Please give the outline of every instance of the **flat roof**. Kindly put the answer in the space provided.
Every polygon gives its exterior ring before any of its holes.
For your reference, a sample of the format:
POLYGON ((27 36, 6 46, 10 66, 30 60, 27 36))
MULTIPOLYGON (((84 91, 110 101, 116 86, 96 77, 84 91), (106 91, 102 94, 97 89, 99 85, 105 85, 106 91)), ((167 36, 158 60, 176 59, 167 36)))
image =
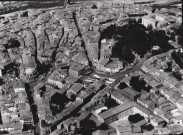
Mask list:
POLYGON ((144 19, 148 20, 152 22, 156 22, 158 20, 154 20, 156 19, 149 17, 151 16, 143 16, 142 19, 144 19))
POLYGON ((77 93, 83 88, 83 85, 79 83, 75 83, 74 85, 69 88, 69 90, 71 90, 77 93))
POLYGON ((123 92, 124 90, 124 92, 129 94, 133 96, 135 96, 139 94, 140 94, 140 93, 136 91, 129 87, 122 89, 123 92))
POLYGON ((130 102, 130 100, 124 96, 122 92, 121 91, 123 90, 117 90, 119 91, 115 91, 111 93, 111 95, 123 102, 128 102, 126 101, 130 102))
POLYGON ((108 110, 104 112, 99 114, 99 116, 103 118, 104 119, 106 119, 114 115, 124 111, 128 109, 134 107, 132 106, 136 106, 136 103, 134 102, 130 102, 129 104, 125 104, 119 105, 108 110))

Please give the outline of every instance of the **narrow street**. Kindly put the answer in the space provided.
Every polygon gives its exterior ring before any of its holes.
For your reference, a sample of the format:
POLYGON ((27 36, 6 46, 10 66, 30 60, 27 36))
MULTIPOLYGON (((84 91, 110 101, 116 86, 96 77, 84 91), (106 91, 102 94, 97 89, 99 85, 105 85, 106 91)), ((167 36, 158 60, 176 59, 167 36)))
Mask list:
MULTIPOLYGON (((55 55, 53 55, 53 62, 51 64, 51 70, 46 73, 46 76, 42 75, 41 77, 34 81, 29 83, 26 83, 25 86, 28 99, 31 109, 32 115, 33 115, 33 119, 35 127, 34 134, 36 135, 40 134, 37 132, 40 131, 39 122, 39 120, 37 112, 37 108, 34 102, 33 93, 34 95, 34 87, 40 83, 42 83, 46 82, 47 79, 52 72, 53 71, 57 68, 55 68, 55 64, 54 60, 55 62, 56 51, 59 46, 59 43, 62 42, 62 39, 64 35, 64 30, 61 36, 57 45, 56 46, 55 53, 54 51, 55 55)), ((35 43, 35 49, 36 47, 35 54, 35 59, 36 63, 38 62, 37 57, 37 44, 36 40, 37 42, 35 35, 33 31, 31 31, 34 37, 35 43)))
POLYGON ((89 63, 89 66, 92 67, 92 64, 88 56, 88 53, 86 49, 85 43, 83 39, 83 37, 79 28, 78 23, 76 17, 76 15, 73 11, 73 16, 75 23, 76 26, 79 34, 77 34, 81 37, 82 41, 82 44, 84 48, 87 59, 89 63))
POLYGON ((70 112, 69 112, 66 110, 67 113, 63 113, 65 114, 60 118, 61 119, 57 121, 53 124, 52 129, 53 130, 55 130, 57 125, 61 122, 65 120, 66 120, 74 115, 75 115, 81 111, 81 108, 90 102, 91 102, 91 100, 96 94, 102 90, 103 89, 98 89, 100 90, 96 91, 96 93, 93 91, 91 92, 89 96, 84 99, 84 100, 80 105, 70 112))

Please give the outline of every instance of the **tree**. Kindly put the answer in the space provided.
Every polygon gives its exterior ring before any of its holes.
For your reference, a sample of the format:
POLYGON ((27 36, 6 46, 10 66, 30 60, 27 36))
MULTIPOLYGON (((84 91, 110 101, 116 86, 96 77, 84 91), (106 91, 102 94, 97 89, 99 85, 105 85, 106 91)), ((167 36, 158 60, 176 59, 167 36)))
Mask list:
POLYGON ((8 42, 8 43, 7 47, 6 45, 7 49, 12 48, 19 47, 20 46, 20 42, 18 40, 14 39, 11 38, 8 42))
POLYGON ((153 8, 152 13, 155 13, 156 9, 157 8, 153 8))
POLYGON ((178 42, 183 48, 183 37, 182 36, 178 36, 178 42))
POLYGON ((151 47, 148 40, 148 36, 146 32, 146 27, 141 24, 137 23, 136 24, 136 20, 130 20, 129 24, 119 27, 121 26, 118 26, 112 25, 106 28, 101 34, 102 35, 100 39, 100 40, 105 39, 112 39, 112 37, 115 41, 115 44, 112 49, 112 57, 116 58, 120 58, 121 60, 125 60, 126 62, 131 63, 134 61, 135 57, 133 53, 135 53, 141 56, 142 58, 147 52, 147 51, 151 49, 151 47))
POLYGON ((151 24, 148 24, 147 29, 149 31, 151 31, 153 28, 151 24))
POLYGON ((92 7, 92 9, 97 9, 97 5, 95 3, 92 7))
POLYGON ((137 21, 138 24, 142 23, 142 18, 139 18, 137 21))
POLYGON ((129 115, 128 120, 132 123, 136 123, 144 119, 143 115, 142 117, 138 112, 137 114, 131 115, 129 115))
POLYGON ((170 33, 170 40, 175 41, 175 34, 174 33, 170 33))
POLYGON ((173 46, 172 48, 168 42, 169 38, 166 34, 164 30, 152 30, 154 31, 150 31, 148 34, 149 42, 151 47, 156 45, 161 46, 159 47, 165 51, 169 51, 168 50, 173 48, 173 46))
POLYGON ((140 76, 133 76, 130 81, 130 85, 137 91, 139 92, 143 89, 146 89, 146 82, 144 80, 140 79, 140 76))

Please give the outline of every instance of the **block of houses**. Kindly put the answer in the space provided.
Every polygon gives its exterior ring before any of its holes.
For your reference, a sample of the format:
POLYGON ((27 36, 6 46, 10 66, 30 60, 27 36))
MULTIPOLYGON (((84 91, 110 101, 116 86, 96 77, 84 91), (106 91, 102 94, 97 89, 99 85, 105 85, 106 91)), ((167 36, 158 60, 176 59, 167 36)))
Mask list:
POLYGON ((72 62, 74 63, 70 63, 69 74, 70 76, 79 77, 82 75, 83 75, 85 67, 85 65, 83 65, 77 62, 72 62))
POLYGON ((91 58, 93 63, 95 66, 98 61, 98 59, 99 55, 98 57, 99 54, 98 43, 95 43, 91 44, 91 42, 89 48, 88 46, 89 51, 88 55, 91 57, 90 60, 91 58))
POLYGON ((133 114, 133 106, 135 106, 135 103, 133 102, 129 102, 131 103, 119 105, 104 112, 100 113, 98 119, 100 120, 98 121, 104 122, 108 124, 109 124, 122 118, 124 118, 130 115, 131 114, 133 114))
POLYGON ((166 16, 162 14, 155 14, 155 19, 158 21, 162 22, 166 20, 167 16, 166 16))
POLYGON ((156 115, 153 115, 150 120, 150 123, 155 127, 163 127, 165 123, 166 123, 164 119, 156 115))
POLYGON ((104 86, 105 88, 105 85, 103 81, 99 80, 100 81, 96 81, 91 85, 94 86, 95 90, 98 91, 98 90, 103 88, 104 86))
POLYGON ((136 104, 133 108, 133 112, 134 114, 138 113, 142 116, 147 120, 149 120, 151 118, 152 114, 153 113, 142 106, 136 103, 136 104))
POLYGON ((14 61, 19 62, 21 58, 19 51, 19 50, 18 46, 17 48, 11 48, 7 49, 8 52, 11 60, 14 61))
POLYGON ((170 119, 170 123, 174 125, 183 125, 183 116, 182 112, 176 112, 178 113, 173 113, 174 117, 175 118, 170 119))
POLYGON ((148 123, 149 122, 145 119, 141 120, 138 122, 133 124, 136 126, 140 127, 148 123))
POLYGON ((152 86, 153 88, 158 86, 161 85, 161 82, 153 78, 149 81, 148 85, 152 86))
POLYGON ((122 92, 120 91, 122 90, 117 90, 119 91, 113 91, 111 94, 111 98, 115 100, 117 103, 121 104, 130 102, 130 100, 124 96, 122 92))
POLYGON ((44 83, 39 83, 32 89, 34 89, 34 93, 35 92, 43 87, 44 87, 44 83))
POLYGON ((70 98, 74 95, 75 96, 83 89, 83 85, 79 83, 75 83, 74 85, 70 87, 67 91, 67 97, 70 98))
POLYGON ((156 28, 157 27, 157 23, 158 23, 156 19, 154 19, 151 17, 147 16, 143 16, 142 19, 142 24, 147 27, 147 26, 152 25, 152 28, 156 28))
POLYGON ((0 131, 9 131, 7 132, 11 131, 21 129, 24 127, 19 123, 9 123, 7 124, 1 124, 0 127, 0 131))
POLYGON ((138 103, 146 108, 150 110, 153 110, 155 107, 155 103, 150 100, 144 99, 141 97, 140 96, 137 100, 137 104, 138 103))
POLYGON ((110 73, 116 73, 120 71, 122 68, 123 70, 123 61, 115 61, 108 63, 106 66, 106 71, 110 73))
POLYGON ((65 80, 66 84, 73 84, 78 81, 78 77, 71 76, 67 76, 64 80, 65 80))
POLYGON ((154 135, 165 135, 172 134, 169 132, 171 131, 166 128, 157 128, 152 131, 154 131, 154 135))
POLYGON ((48 78, 47 81, 47 83, 51 84, 60 88, 62 88, 63 84, 64 84, 64 80, 59 74, 56 69, 48 78))
POLYGON ((95 106, 92 112, 93 114, 97 116, 100 112, 101 113, 102 110, 106 110, 109 109, 105 106, 103 105, 105 104, 100 104, 96 106, 95 106))
POLYGON ((62 78, 66 78, 68 74, 66 70, 58 69, 57 68, 58 75, 62 78))
POLYGON ((15 84, 14 82, 13 88, 14 86, 14 91, 15 93, 20 92, 25 92, 25 84, 21 82, 16 82, 15 84))
POLYGON ((164 104, 160 106, 159 106, 163 111, 167 112, 177 109, 176 105, 171 104, 173 103, 168 102, 164 104))
POLYGON ((70 87, 70 85, 68 84, 64 84, 63 86, 59 91, 60 95, 61 94, 67 93, 66 92, 70 87))
POLYGON ((135 133, 141 133, 142 131, 140 127, 138 126, 132 126, 132 132, 135 133))
POLYGON ((105 67, 108 62, 109 62, 109 58, 101 58, 98 62, 96 66, 97 70, 101 71, 105 71, 105 67))
POLYGON ((92 131, 92 135, 106 135, 106 131, 104 130, 97 130, 93 132, 92 131))
POLYGON ((80 102, 84 102, 85 99, 87 99, 87 97, 91 94, 86 92, 87 91, 80 91, 77 97, 76 96, 76 100, 79 100, 80 102))
POLYGON ((122 89, 121 91, 123 95, 134 101, 136 101, 138 97, 140 97, 141 94, 133 89, 129 87, 122 89))
POLYGON ((176 103, 175 106, 176 104, 177 108, 180 108, 178 109, 183 110, 183 98, 179 98, 176 103))
POLYGON ((87 57, 86 56, 85 52, 79 52, 81 53, 77 53, 74 57, 73 55, 72 60, 73 60, 87 66, 89 64, 88 61, 87 57))
POLYGON ((6 73, 7 69, 9 69, 11 66, 12 61, 11 60, 9 56, 8 52, 1 52, 0 55, 0 76, 2 76, 6 73))
POLYGON ((163 22, 158 22, 157 27, 160 28, 164 28, 168 26, 168 22, 166 21, 161 21, 163 22))
POLYGON ((150 69, 149 66, 151 66, 147 64, 143 64, 141 68, 141 70, 145 72, 145 73, 149 73, 150 69))
POLYGON ((23 68, 24 68, 24 71, 26 75, 31 76, 34 74, 36 67, 37 66, 35 60, 33 56, 31 56, 30 49, 30 48, 26 48, 21 56, 23 68))
POLYGON ((74 119, 72 118, 70 118, 66 120, 57 125, 57 129, 65 129, 67 133, 68 132, 70 131, 70 129, 71 125, 74 124, 74 119))
POLYGON ((116 129, 116 135, 121 135, 123 133, 128 134, 132 133, 132 129, 131 126, 117 126, 116 129))

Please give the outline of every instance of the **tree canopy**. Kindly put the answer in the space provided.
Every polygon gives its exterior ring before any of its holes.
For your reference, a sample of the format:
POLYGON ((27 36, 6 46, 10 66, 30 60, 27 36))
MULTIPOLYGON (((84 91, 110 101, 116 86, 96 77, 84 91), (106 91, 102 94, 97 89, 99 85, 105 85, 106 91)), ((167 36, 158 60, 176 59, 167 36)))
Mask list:
POLYGON ((149 51, 151 50, 153 46, 159 46, 163 51, 167 51, 172 48, 168 42, 169 38, 166 34, 164 30, 151 30, 151 28, 147 28, 143 25, 135 22, 131 23, 129 22, 128 24, 121 26, 112 25, 106 28, 101 34, 101 40, 104 39, 115 39, 115 41, 116 41, 114 46, 112 49, 112 57, 117 58, 119 58, 128 62, 128 63, 132 63, 134 61, 135 57, 134 53, 135 54, 137 54, 141 56, 142 57, 149 51), (149 32, 146 31, 149 29, 149 32))

